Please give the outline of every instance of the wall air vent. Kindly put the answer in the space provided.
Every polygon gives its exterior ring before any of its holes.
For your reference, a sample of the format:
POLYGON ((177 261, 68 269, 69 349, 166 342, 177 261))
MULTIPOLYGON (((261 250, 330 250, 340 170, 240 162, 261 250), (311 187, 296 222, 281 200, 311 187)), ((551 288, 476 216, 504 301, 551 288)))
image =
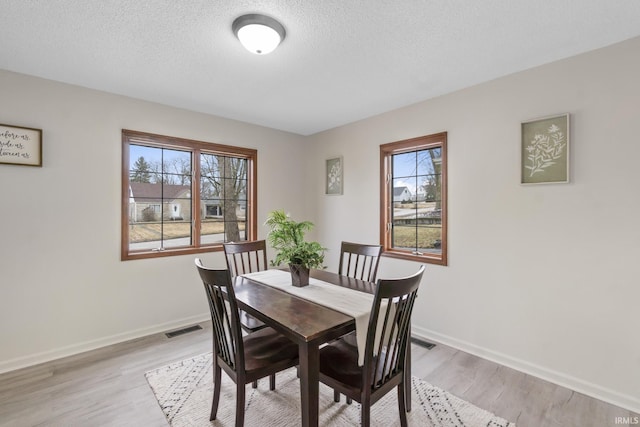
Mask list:
POLYGON ((411 342, 419 346, 421 346, 426 348, 429 350, 430 350, 436 346, 436 344, 432 343, 413 337, 411 337, 411 342))
POLYGON ((200 330, 203 328, 199 325, 195 325, 193 326, 192 326, 173 331, 165 333, 165 335, 169 338, 171 338, 185 334, 196 331, 196 330, 200 330))

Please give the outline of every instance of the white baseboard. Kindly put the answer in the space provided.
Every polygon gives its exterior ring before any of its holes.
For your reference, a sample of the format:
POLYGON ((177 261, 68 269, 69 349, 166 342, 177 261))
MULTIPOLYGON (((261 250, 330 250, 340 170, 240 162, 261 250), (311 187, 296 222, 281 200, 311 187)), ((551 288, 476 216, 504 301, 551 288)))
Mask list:
POLYGON ((169 322, 114 335, 67 346, 56 349, 30 355, 0 362, 0 374, 70 356, 93 350, 115 344, 182 327, 196 323, 203 322, 210 320, 210 313, 193 316, 169 322))
POLYGON ((559 372, 498 352, 487 349, 468 342, 464 341, 423 328, 412 325, 412 335, 421 339, 446 345, 519 371, 542 379, 575 391, 640 414, 640 398, 618 392, 563 373, 559 372))

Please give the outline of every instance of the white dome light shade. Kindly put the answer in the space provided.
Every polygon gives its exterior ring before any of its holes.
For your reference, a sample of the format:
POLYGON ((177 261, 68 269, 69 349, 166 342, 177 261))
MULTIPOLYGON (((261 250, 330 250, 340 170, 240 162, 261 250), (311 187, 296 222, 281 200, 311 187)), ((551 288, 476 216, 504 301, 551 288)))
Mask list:
POLYGON ((269 27, 257 24, 251 24, 243 27, 238 30, 237 36, 244 47, 252 53, 261 54, 267 54, 273 51, 280 44, 280 36, 276 31, 269 27))
POLYGON ((285 36, 285 31, 283 26, 278 22, 272 18, 262 15, 252 14, 250 15, 244 15, 238 18, 233 22, 232 27, 233 32, 247 50, 255 54, 263 55, 272 52, 281 42, 285 36))

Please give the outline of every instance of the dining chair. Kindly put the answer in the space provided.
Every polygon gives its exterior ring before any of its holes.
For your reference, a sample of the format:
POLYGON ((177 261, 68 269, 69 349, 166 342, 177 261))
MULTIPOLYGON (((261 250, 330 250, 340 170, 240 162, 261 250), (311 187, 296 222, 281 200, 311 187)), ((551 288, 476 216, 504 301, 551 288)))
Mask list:
POLYGON ((212 319, 213 343, 213 372, 214 390, 210 420, 216 419, 220 395, 222 369, 237 385, 235 427, 241 427, 244 423, 245 397, 245 385, 270 375, 270 390, 275 390, 275 374, 298 364, 298 346, 283 335, 268 327, 255 332, 243 335, 240 325, 238 307, 229 271, 208 269, 203 266, 201 260, 197 258, 195 263, 205 288, 212 319))
POLYGON ((370 426, 370 410, 372 405, 394 388, 397 388, 399 413, 402 427, 407 427, 405 392, 406 352, 409 338, 409 330, 412 312, 417 293, 425 267, 421 266, 416 274, 404 278, 378 280, 368 326, 363 367, 358 365, 358 349, 341 338, 320 349, 320 381, 351 399, 361 403, 361 425, 365 427, 370 426), (379 324, 378 319, 383 319, 379 324))
POLYGON ((376 279, 380 255, 382 251, 382 245, 373 245, 348 242, 343 241, 341 245, 341 251, 338 270, 339 274, 370 282, 374 282, 376 279))
MULTIPOLYGON (((259 240, 257 241, 224 243, 223 246, 227 266, 232 278, 239 275, 260 271, 268 269, 265 240, 259 240)), ((248 332, 254 332, 267 326, 264 323, 240 310, 240 320, 242 328, 248 332)))
POLYGON ((232 242, 223 244, 227 266, 232 277, 243 274, 261 271, 268 269, 266 250, 266 240, 256 240, 258 241, 232 242))
MULTIPOLYGON (((363 244, 343 241, 341 244, 341 250, 338 270, 338 274, 343 275, 370 282, 374 282, 376 279, 380 255, 382 251, 382 246, 373 244, 363 244)), ((352 345, 356 345, 356 338, 354 331, 343 338, 352 345)), ((334 390, 334 401, 339 402, 339 393, 334 390)), ((347 396, 347 403, 351 404, 352 400, 347 396)))

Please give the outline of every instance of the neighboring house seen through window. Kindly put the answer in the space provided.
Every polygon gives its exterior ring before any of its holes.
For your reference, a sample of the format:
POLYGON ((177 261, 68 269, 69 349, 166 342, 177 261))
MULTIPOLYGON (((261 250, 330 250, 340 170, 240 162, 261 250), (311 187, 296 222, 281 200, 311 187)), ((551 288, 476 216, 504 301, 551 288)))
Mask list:
POLYGON ((447 265, 447 158, 446 154, 447 132, 380 145, 381 167, 381 243, 387 256, 443 265, 447 265))
POLYGON ((256 186, 257 150, 247 149, 126 130, 122 130, 123 141, 122 260, 221 250, 222 243, 232 241, 254 240, 256 236, 256 186))

